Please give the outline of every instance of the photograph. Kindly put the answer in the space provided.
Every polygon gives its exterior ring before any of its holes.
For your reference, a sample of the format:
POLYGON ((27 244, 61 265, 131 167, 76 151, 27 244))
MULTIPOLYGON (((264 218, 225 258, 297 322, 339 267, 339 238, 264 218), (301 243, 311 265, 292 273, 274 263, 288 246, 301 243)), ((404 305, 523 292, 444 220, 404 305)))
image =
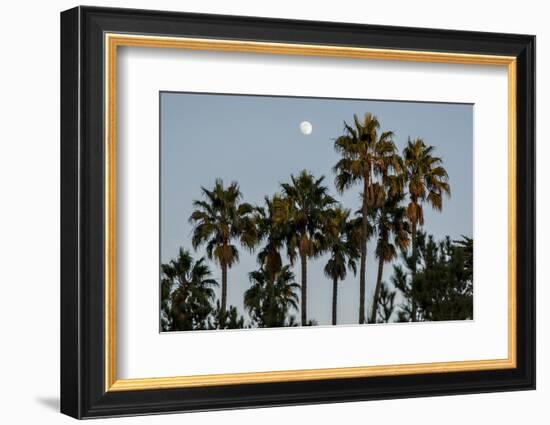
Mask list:
POLYGON ((474 248, 473 215, 473 104, 408 101, 162 91, 160 95, 160 332, 399 323, 474 320, 473 252, 474 248))

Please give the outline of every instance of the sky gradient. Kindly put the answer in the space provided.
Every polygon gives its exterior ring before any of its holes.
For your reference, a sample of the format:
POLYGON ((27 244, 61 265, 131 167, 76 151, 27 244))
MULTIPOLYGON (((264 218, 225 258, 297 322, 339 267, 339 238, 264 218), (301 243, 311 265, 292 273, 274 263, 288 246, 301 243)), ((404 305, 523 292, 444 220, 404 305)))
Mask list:
MULTIPOLYGON (((439 239, 447 235, 457 239, 462 235, 473 236, 473 104, 459 104, 282 97, 162 92, 160 96, 161 112, 161 152, 160 259, 163 264, 176 256, 180 246, 191 251, 196 259, 206 254, 203 247, 194 253, 191 243, 192 226, 188 221, 193 209, 192 201, 201 197, 201 185, 211 190, 216 178, 222 178, 226 187, 232 181, 238 181, 245 202, 263 205, 263 198, 279 191, 279 185, 306 168, 317 177, 323 175, 331 195, 353 211, 360 207, 359 184, 341 196, 335 191, 332 168, 339 158, 333 149, 334 139, 342 134, 344 120, 350 122, 355 114, 373 113, 379 118, 382 131, 392 130, 395 134, 394 140, 400 152, 409 138, 422 137, 427 145, 435 145, 435 155, 440 156, 449 175, 452 197, 444 199, 442 213, 436 212, 425 205, 425 230, 439 239), (299 131, 301 121, 309 121, 313 127, 312 133, 306 136, 299 131)), ((308 261, 308 317, 317 321, 319 325, 329 325, 331 320, 332 283, 322 272, 328 256, 308 261)), ((255 255, 241 248, 239 263, 228 271, 228 305, 235 305, 248 321, 242 300, 244 291, 249 287, 248 273, 258 268, 255 255)), ((359 277, 350 272, 345 280, 340 282, 338 298, 338 324, 355 324, 358 320, 359 277)), ((374 289, 377 264, 373 254, 375 243, 374 237, 368 244, 367 277, 367 308, 374 289)), ((221 284, 221 271, 213 261, 208 261, 214 276, 221 284)), ((383 280, 388 281, 393 269, 389 263, 384 268, 383 280)), ((299 283, 300 270, 298 263, 293 270, 299 283)))

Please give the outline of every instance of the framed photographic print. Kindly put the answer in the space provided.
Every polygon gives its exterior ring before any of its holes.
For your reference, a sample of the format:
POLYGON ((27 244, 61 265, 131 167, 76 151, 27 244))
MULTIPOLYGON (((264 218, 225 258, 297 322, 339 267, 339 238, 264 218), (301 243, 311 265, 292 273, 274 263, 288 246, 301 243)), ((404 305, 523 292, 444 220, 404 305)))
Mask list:
POLYGON ((78 7, 61 13, 61 189, 62 193, 61 366, 61 412, 79 418, 531 389, 535 388, 535 247, 534 36, 88 7, 78 7))

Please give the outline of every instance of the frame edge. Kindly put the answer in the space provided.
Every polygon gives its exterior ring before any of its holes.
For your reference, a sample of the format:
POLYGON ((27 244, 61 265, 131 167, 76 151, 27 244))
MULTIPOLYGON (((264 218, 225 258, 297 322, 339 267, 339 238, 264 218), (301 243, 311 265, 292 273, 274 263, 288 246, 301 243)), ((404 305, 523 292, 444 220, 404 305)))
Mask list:
POLYGON ((79 245, 79 176, 80 172, 79 161, 80 127, 80 8, 76 7, 60 13, 60 67, 61 71, 60 92, 60 152, 61 168, 60 172, 61 210, 60 237, 61 255, 60 274, 61 278, 60 299, 61 308, 60 319, 60 412, 75 418, 82 418, 82 382, 80 372, 81 365, 80 324, 79 316, 80 312, 79 245))

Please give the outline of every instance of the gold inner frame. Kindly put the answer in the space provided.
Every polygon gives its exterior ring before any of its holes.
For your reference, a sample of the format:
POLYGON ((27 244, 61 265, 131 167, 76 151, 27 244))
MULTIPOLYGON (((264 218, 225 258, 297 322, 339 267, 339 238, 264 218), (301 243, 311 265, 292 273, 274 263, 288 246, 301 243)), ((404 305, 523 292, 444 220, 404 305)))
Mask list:
POLYGON ((122 391, 279 382, 364 377, 491 370, 515 368, 517 364, 516 353, 516 254, 517 250, 516 227, 516 57, 501 56, 349 47, 208 39, 168 37, 105 33, 105 44, 105 224, 105 391, 122 391), (257 372, 166 377, 160 378, 118 379, 116 369, 117 356, 116 293, 116 268, 117 262, 116 245, 116 192, 117 184, 116 180, 117 66, 117 50, 118 46, 240 52, 271 54, 333 57, 362 59, 500 66, 506 67, 508 74, 508 357, 504 359, 353 367, 257 372))

